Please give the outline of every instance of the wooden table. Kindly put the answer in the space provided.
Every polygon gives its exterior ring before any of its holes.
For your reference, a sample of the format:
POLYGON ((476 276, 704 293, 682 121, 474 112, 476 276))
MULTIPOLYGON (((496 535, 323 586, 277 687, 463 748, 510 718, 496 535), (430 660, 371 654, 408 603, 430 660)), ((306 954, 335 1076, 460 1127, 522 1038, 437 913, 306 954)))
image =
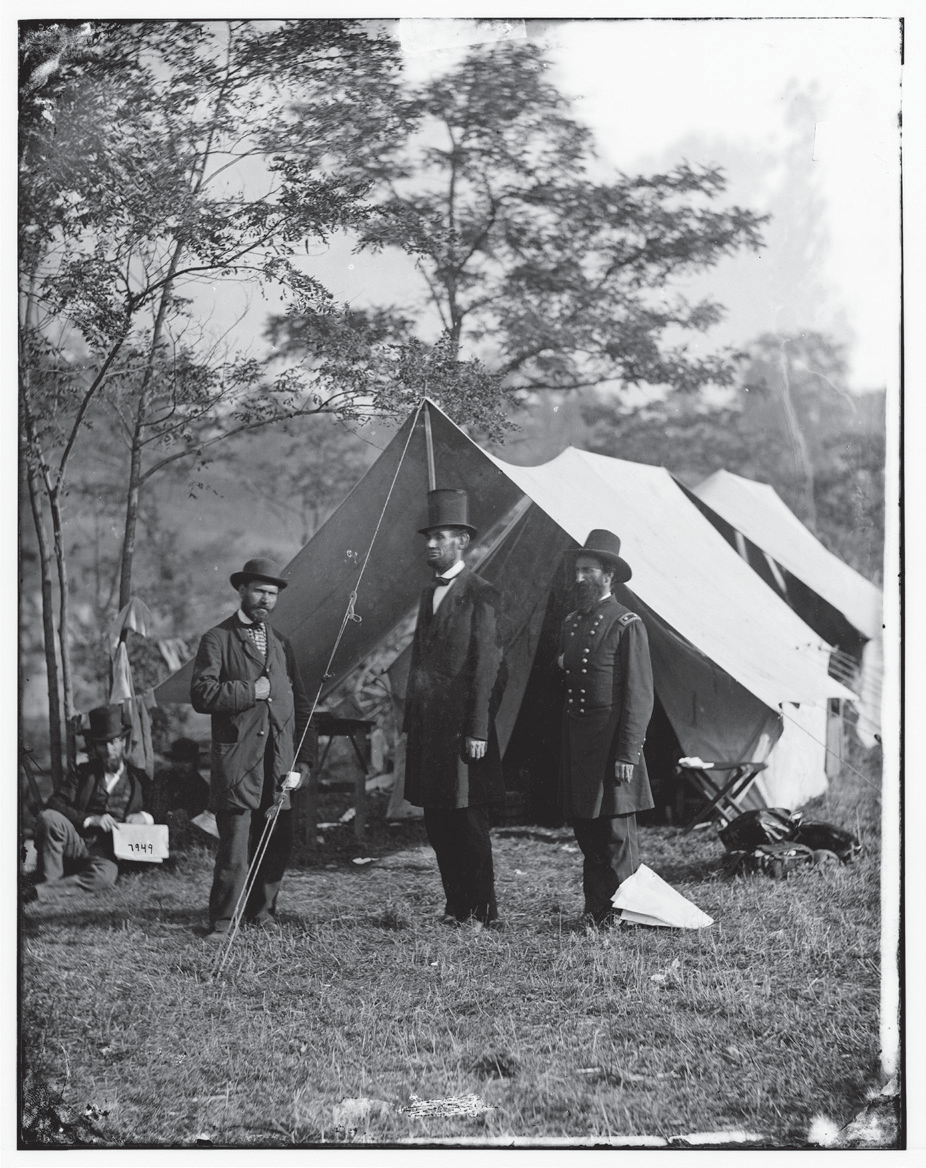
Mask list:
POLYGON ((299 848, 315 848, 318 818, 317 813, 320 775, 333 741, 338 737, 346 737, 351 743, 359 765, 354 784, 354 836, 359 842, 363 837, 366 824, 366 781, 369 771, 369 735, 375 721, 340 716, 329 711, 318 710, 312 715, 311 726, 316 738, 315 759, 311 779, 302 790, 295 793, 293 800, 295 841, 299 848), (322 738, 327 739, 319 757, 317 740, 322 738))

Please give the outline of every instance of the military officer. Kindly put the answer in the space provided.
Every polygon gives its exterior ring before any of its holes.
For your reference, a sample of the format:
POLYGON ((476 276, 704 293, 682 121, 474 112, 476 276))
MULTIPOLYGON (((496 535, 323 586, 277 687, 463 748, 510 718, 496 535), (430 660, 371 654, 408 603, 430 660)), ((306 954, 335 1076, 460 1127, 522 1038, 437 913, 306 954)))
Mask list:
POLYGON ((638 870, 639 858, 636 813, 654 807, 643 752, 644 737, 653 709, 653 680, 646 628, 639 616, 616 601, 611 586, 629 581, 632 569, 620 556, 620 538, 605 529, 590 532, 583 548, 568 553, 573 563, 578 606, 564 621, 558 664, 565 672, 566 687, 561 768, 561 805, 564 816, 572 822, 577 842, 584 855, 583 876, 585 922, 602 928, 617 923, 619 916, 612 907, 612 897, 621 883, 638 870))

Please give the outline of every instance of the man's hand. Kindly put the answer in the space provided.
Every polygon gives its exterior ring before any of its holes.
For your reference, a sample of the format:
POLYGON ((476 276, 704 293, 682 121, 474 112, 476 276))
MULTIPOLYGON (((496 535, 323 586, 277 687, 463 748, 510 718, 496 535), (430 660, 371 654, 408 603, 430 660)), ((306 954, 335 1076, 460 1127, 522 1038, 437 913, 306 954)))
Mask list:
POLYGON ((128 825, 151 825, 154 821, 152 816, 144 811, 140 811, 127 816, 125 822, 128 825))
POLYGON ((261 676, 255 683, 255 698, 259 701, 268 699, 270 694, 270 683, 269 678, 265 676, 261 676))
POLYGON ((487 741, 468 737, 466 739, 466 753, 468 758, 475 760, 483 758, 486 753, 487 741))
POLYGON ((118 821, 114 819, 109 813, 99 816, 92 816, 88 818, 87 826, 100 828, 102 830, 108 832, 112 832, 113 828, 118 825, 118 821))
POLYGON ((283 777, 279 788, 284 791, 294 791, 299 789, 307 779, 310 773, 310 767, 306 764, 297 764, 296 769, 283 777))
POLYGON ((617 786, 623 783, 628 783, 633 779, 634 768, 633 764, 615 762, 614 767, 614 781, 617 786))

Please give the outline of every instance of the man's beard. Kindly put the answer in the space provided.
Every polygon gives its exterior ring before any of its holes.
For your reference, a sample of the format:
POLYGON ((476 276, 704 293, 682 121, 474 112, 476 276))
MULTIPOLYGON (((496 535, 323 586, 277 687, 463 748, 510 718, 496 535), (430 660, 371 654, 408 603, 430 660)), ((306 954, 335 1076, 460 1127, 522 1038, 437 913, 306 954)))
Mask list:
POLYGON ((599 591, 594 584, 587 583, 577 583, 575 586, 575 591, 578 608, 584 610, 590 608, 599 599, 599 591))

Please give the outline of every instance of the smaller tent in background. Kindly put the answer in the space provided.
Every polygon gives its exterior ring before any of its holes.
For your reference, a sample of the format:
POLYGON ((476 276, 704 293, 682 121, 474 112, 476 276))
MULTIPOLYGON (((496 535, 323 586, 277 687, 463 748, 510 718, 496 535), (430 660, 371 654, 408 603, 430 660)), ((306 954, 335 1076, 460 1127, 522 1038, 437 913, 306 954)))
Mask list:
POLYGON ((811 628, 835 648, 829 670, 856 692, 856 732, 865 746, 872 746, 880 736, 880 707, 882 668, 882 593, 878 587, 825 548, 785 504, 772 487, 720 469, 697 486, 690 495, 706 517, 750 566, 768 583, 811 628))

